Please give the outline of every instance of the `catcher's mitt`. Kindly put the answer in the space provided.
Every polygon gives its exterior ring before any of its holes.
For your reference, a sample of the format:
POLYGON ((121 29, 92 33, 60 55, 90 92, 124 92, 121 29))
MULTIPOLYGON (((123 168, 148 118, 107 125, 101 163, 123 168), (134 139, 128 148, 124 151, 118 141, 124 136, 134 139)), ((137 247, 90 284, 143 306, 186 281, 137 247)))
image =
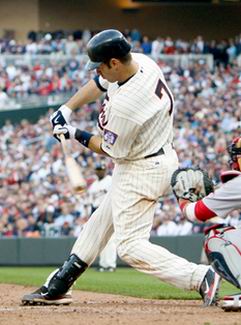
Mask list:
POLYGON ((186 199, 192 202, 194 202, 204 197, 213 191, 213 184, 211 180, 206 172, 199 168, 178 168, 173 174, 171 180, 171 185, 175 195, 176 195, 177 199, 186 199))

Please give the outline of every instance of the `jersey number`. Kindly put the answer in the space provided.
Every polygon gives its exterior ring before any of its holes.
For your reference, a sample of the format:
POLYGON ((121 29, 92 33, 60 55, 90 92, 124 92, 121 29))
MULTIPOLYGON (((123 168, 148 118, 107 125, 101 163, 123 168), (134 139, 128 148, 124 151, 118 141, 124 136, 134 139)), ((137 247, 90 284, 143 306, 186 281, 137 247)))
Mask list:
POLYGON ((171 115, 173 110, 173 99, 170 92, 165 84, 159 79, 159 80, 156 87, 155 93, 161 100, 162 98, 164 93, 166 93, 170 100, 170 104, 169 115, 171 115))

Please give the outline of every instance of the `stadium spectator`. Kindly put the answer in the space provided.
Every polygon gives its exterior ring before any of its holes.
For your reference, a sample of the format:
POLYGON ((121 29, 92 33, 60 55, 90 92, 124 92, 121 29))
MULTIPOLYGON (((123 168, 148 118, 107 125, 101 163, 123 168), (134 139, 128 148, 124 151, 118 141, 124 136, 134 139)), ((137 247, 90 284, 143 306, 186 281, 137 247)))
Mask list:
POLYGON ((164 212, 162 215, 160 220, 161 222, 160 226, 156 229, 156 234, 159 236, 176 236, 177 234, 177 225, 173 220, 173 215, 171 215, 168 211, 164 211, 164 212))
MULTIPOLYGON (((65 95, 69 97, 72 93, 76 92, 77 88, 87 80, 84 71, 84 63, 83 59, 76 58, 76 55, 82 55, 85 51, 86 43, 92 33, 88 30, 72 34, 61 32, 45 33, 36 33, 27 40, 26 44, 21 44, 14 40, 4 39, 0 40, 0 54, 25 54, 24 59, 17 60, 13 65, 12 58, 9 62, 3 56, 0 66, 0 87, 7 96, 11 99, 16 99, 16 103, 12 102, 10 106, 0 102, 0 108, 13 107, 20 107, 18 101, 31 96, 35 96, 35 101, 39 101, 39 95, 47 100, 47 96, 65 95), (38 53, 42 55, 40 59, 37 58, 38 53), (54 60, 52 54, 58 54, 54 60)), ((215 65, 220 67, 220 72, 223 67, 229 71, 230 64, 236 66, 237 57, 241 52, 241 46, 240 35, 228 40, 206 42, 200 34, 193 40, 188 41, 179 39, 175 40, 168 36, 162 38, 158 37, 151 42, 146 35, 142 36, 138 30, 134 29, 126 32, 133 47, 133 51, 142 52, 149 54, 157 61, 161 54, 213 54, 215 65)), ((188 90, 196 94, 203 91, 204 97, 222 87, 223 76, 219 75, 219 80, 213 80, 212 76, 208 78, 206 84, 201 71, 195 76, 194 85, 192 85, 193 74, 190 66, 190 75, 186 82, 190 84, 188 90), (197 77, 201 77, 200 81, 197 77)), ((174 68, 170 66, 164 66, 164 71, 169 72, 174 68)), ((238 73, 233 82, 240 82, 238 73)), ((177 70, 179 76, 182 69, 179 67, 177 70)), ((54 96, 48 100, 57 100, 54 96)), ((172 70, 172 78, 175 78, 174 72, 172 70)), ((3 93, 1 97, 6 97, 3 93)))
POLYGON ((151 54, 152 50, 152 44, 149 40, 148 36, 144 36, 143 39, 142 43, 141 44, 142 49, 144 54, 149 55, 147 54, 151 54))
POLYGON ((179 236, 183 236, 192 234, 192 232, 193 224, 185 218, 186 217, 181 216, 177 224, 177 235, 179 236))

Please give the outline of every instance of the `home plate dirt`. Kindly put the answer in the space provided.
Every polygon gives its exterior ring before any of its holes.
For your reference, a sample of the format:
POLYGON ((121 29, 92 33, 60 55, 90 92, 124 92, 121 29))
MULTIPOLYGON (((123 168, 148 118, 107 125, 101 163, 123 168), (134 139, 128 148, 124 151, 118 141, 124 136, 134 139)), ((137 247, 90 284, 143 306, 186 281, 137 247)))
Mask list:
POLYGON ((115 295, 86 292, 75 290, 73 292, 74 303, 68 306, 60 306, 56 307, 52 306, 21 306, 21 297, 25 294, 34 290, 35 288, 4 284, 0 286, 0 325, 14 325, 18 324, 25 325, 41 325, 45 324, 50 325, 100 325, 125 324, 132 325, 136 324, 179 325, 241 325, 241 313, 237 312, 232 312, 226 313, 218 307, 214 307, 202 308, 202 301, 164 300, 151 300, 127 297, 115 295))

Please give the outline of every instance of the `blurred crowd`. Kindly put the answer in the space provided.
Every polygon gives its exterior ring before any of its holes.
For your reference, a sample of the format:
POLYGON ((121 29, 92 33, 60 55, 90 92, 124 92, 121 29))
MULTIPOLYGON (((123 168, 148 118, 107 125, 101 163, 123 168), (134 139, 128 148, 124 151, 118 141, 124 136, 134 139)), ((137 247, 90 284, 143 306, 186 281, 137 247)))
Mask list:
MULTIPOLYGON (((225 39, 218 41, 215 40, 207 41, 200 35, 191 40, 175 39, 169 36, 159 36, 154 39, 149 38, 148 36, 143 34, 137 29, 127 30, 122 31, 132 45, 133 51, 142 52, 146 54, 150 54, 154 57, 160 54, 185 54, 189 53, 202 54, 213 54, 216 60, 226 64, 229 63, 237 56, 241 53, 241 35, 238 35, 233 38, 225 39)), ((27 36, 27 42, 22 42, 12 39, 4 39, 0 40, 0 54, 44 54, 59 53, 68 55, 85 53, 86 45, 89 40, 97 31, 84 30, 82 31, 76 31, 71 33, 66 31, 57 31, 49 33, 37 32, 31 31, 27 36)))
MULTIPOLYGON (((52 113, 51 109, 47 115, 41 117, 36 124, 32 124, 25 120, 15 126, 8 120, 0 130, 0 236, 19 236, 30 237, 53 236, 78 236, 84 224, 91 215, 92 205, 92 198, 88 189, 84 194, 74 195, 67 179, 60 143, 52 136, 51 127, 47 117, 52 113)), ((186 69, 158 61, 175 96, 175 147, 178 153, 181 167, 198 166, 208 171, 217 186, 220 181, 220 172, 229 169, 228 162, 227 146, 233 137, 240 135, 241 125, 241 69, 234 60, 232 65, 216 65, 212 71, 204 62, 197 62, 192 64, 186 69)), ((192 233, 202 232, 205 225, 197 223, 193 224, 183 218, 174 196, 170 195, 160 200, 155 214, 152 235, 186 235, 192 233)), ((95 165, 104 161, 107 167, 107 173, 111 175, 113 163, 110 159, 101 157, 91 152, 75 141, 71 141, 71 149, 75 158, 82 167, 89 187, 97 178, 95 171, 95 165)), ((72 124, 95 134, 98 114, 101 107, 101 100, 90 105, 86 105, 73 115, 72 124)), ((237 225, 241 223, 241 216, 240 211, 235 211, 226 218, 230 224, 237 225)), ((84 82, 89 75, 80 75, 76 82, 76 87, 84 82)))
MULTIPOLYGON (((30 32, 25 43, 17 41, 13 39, 0 39, 0 54, 20 54, 24 56, 25 60, 20 59, 8 62, 0 58, 0 106, 4 107, 11 98, 27 98, 31 95, 46 96, 66 93, 74 93, 79 86, 85 81, 84 61, 78 59, 78 54, 83 56, 86 52, 86 44, 94 32, 87 30, 70 33, 60 31, 49 33, 42 33, 30 32), (39 54, 51 58, 47 60, 36 58, 39 54), (63 54, 66 59, 59 59, 63 54), (28 61, 26 58, 32 58, 28 61)), ((215 65, 221 65, 226 67, 230 64, 233 64, 241 52, 241 34, 232 39, 217 41, 205 41, 201 35, 192 40, 174 39, 168 36, 151 39, 147 35, 143 35, 136 29, 132 30, 125 30, 124 33, 132 45, 133 52, 140 52, 152 56, 155 60, 159 60, 160 54, 172 55, 170 54, 212 54, 214 59, 215 65)))

